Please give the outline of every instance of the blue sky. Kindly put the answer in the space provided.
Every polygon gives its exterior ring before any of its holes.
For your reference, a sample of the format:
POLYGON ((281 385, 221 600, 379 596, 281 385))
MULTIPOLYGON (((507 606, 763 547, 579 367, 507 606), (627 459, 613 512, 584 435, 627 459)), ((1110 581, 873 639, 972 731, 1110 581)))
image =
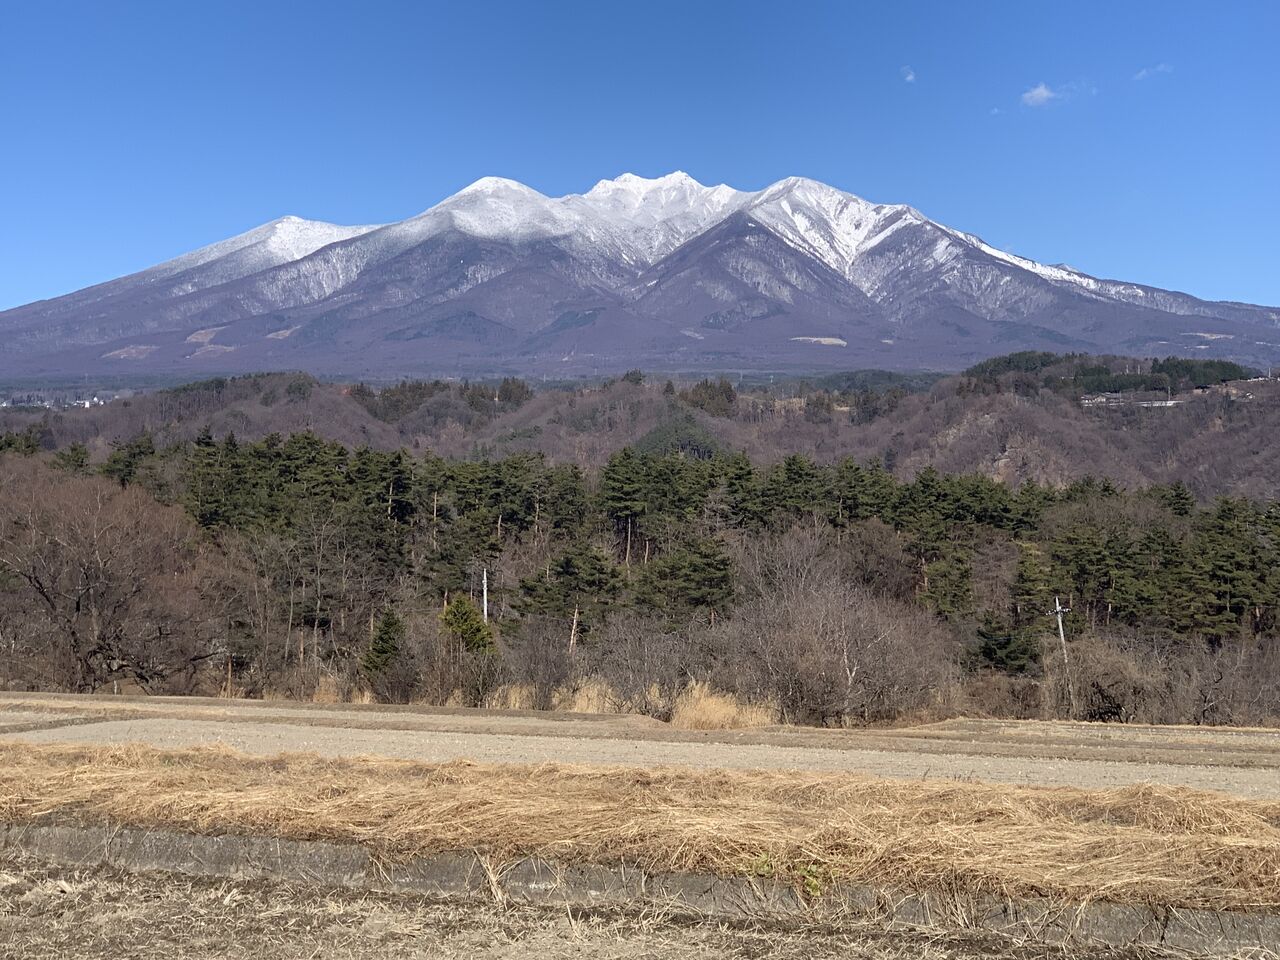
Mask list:
POLYGON ((285 214, 350 223, 401 220, 485 174, 512 177, 550 194, 578 192, 627 170, 651 176, 682 168, 702 181, 753 190, 789 174, 814 177, 878 202, 908 202, 930 216, 1025 256, 1210 297, 1280 305, 1280 56, 1280 2, 1033 3, 667 2, 272 3, 0 2, 0 308, 65 292, 138 269, 285 214))

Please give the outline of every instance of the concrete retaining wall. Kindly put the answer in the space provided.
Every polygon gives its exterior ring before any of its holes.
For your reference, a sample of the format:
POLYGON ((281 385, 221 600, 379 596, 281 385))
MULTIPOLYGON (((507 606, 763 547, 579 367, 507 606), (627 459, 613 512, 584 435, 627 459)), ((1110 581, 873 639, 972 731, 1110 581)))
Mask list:
POLYGON ((690 874, 653 874, 628 866, 566 865, 531 858, 498 866, 477 855, 440 855, 398 863, 381 862, 360 846, 242 836, 209 836, 108 826, 10 824, 0 828, 0 851, 65 866, 109 866, 132 871, 162 871, 194 876, 274 880, 445 897, 465 897, 627 909, 656 905, 673 912, 733 919, 768 917, 899 922, 924 927, 998 930, 1048 941, 1081 940, 1114 944, 1157 943, 1183 950, 1224 954, 1252 951, 1271 958, 1280 941, 1280 914, 1162 911, 1105 904, 1066 907, 1046 902, 1014 902, 965 894, 908 894, 865 888, 836 888, 811 899, 775 882, 690 874))

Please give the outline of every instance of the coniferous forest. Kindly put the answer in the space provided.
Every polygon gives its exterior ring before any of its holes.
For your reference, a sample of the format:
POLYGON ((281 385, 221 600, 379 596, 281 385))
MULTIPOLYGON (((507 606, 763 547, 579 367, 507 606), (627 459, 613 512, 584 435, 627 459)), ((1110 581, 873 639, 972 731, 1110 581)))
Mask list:
MULTIPOLYGON (((698 443, 628 445, 588 469, 531 452, 463 459, 343 444, 306 430, 249 441, 203 431, 192 439, 159 444, 149 432, 117 443, 100 459, 76 443, 50 451, 11 433, 0 461, 0 681, 9 689, 231 693, 238 696, 363 696, 391 702, 496 704, 550 707, 589 686, 612 707, 665 717, 680 691, 697 682, 773 711, 778 721, 830 725, 879 723, 963 714, 1178 723, 1262 724, 1280 716, 1280 503, 1232 496, 1199 499, 1181 482, 1128 487, 1089 475, 1057 486, 924 469, 902 478, 877 458, 826 460, 796 453, 764 460, 698 443), (1065 646, 1050 610, 1065 605, 1065 646)), ((734 404, 737 399, 710 381, 685 393, 687 406, 734 404)), ((397 391, 357 395, 366 404, 400 402, 397 391)), ((529 400, 508 381, 506 403, 529 400)))

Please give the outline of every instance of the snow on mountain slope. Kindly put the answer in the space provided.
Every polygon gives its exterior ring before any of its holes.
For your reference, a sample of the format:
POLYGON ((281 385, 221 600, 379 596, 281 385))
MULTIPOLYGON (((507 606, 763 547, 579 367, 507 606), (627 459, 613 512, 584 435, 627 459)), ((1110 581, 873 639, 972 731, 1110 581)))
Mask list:
POLYGON ((795 177, 783 180, 753 195, 745 208, 751 216, 788 241, 813 255, 846 279, 853 279, 855 264, 862 253, 907 224, 925 221, 916 211, 904 206, 872 204, 856 196, 808 179, 795 177))
POLYGON ((564 198, 565 204, 609 223, 621 246, 627 249, 627 262, 648 267, 744 205, 751 195, 724 185, 705 187, 681 170, 663 177, 648 179, 627 173, 613 180, 601 180, 586 195, 571 195, 564 198))
POLYGON ((67 333, 60 324, 92 319, 97 330, 123 330, 142 304, 165 302, 261 274, 272 269, 294 263, 331 244, 340 243, 378 229, 374 226, 345 226, 287 216, 227 239, 198 249, 139 272, 77 291, 65 296, 0 312, 0 328, 17 329, 34 323, 33 337, 38 341, 67 333))
POLYGON ((376 229, 376 225, 360 226, 343 226, 320 221, 307 220, 294 216, 286 216, 239 235, 204 247, 143 271, 141 276, 151 280, 171 277, 188 270, 218 261, 234 263, 236 267, 220 271, 229 280, 233 274, 240 276, 299 259, 329 244, 349 239, 376 229))
MULTIPOLYGON (((1045 265, 996 249, 975 236, 934 223, 909 206, 876 204, 808 178, 790 177, 752 193, 722 185, 707 187, 680 171, 650 180, 627 172, 612 180, 600 180, 589 192, 552 198, 516 181, 498 177, 484 177, 418 215, 383 227, 340 228, 287 218, 225 242, 187 255, 193 264, 233 254, 229 267, 269 249, 277 258, 263 257, 264 267, 299 260, 329 243, 298 243, 297 256, 289 256, 280 237, 287 222, 351 233, 329 241, 352 240, 311 259, 324 280, 310 285, 328 296, 358 278, 368 266, 383 262, 449 230, 479 238, 517 243, 553 239, 583 262, 600 286, 618 286, 741 209, 766 227, 874 297, 876 279, 888 273, 882 263, 868 270, 860 262, 865 254, 905 227, 928 227, 942 232, 931 255, 938 264, 954 259, 965 248, 976 250, 1049 281, 1073 285, 1090 295, 1144 303, 1145 288, 1099 280, 1071 269, 1045 265)), ((157 268, 164 275, 182 270, 184 257, 157 268)))
POLYGON ((517 241, 558 238, 580 251, 594 251, 618 258, 637 269, 650 265, 738 208, 752 195, 725 186, 705 187, 683 172, 678 172, 650 180, 628 173, 613 180, 602 180, 586 193, 550 198, 518 182, 496 177, 485 177, 403 224, 404 236, 422 240, 450 227, 476 237, 517 241))
POLYGON ((168 276, 238 254, 242 264, 261 270, 293 260, 300 260, 307 255, 333 243, 368 233, 377 227, 346 227, 318 220, 304 220, 298 216, 284 216, 247 232, 169 260, 142 272, 153 279, 168 276))
POLYGON ((651 179, 627 173, 579 193, 554 198, 513 180, 486 176, 415 216, 387 225, 346 227, 286 217, 130 276, 0 314, 0 366, 24 371, 37 355, 47 370, 86 369, 105 360, 154 369, 170 367, 353 369, 396 372, 401 364, 448 365, 453 373, 575 363, 590 369, 679 362, 684 370, 718 364, 745 368, 776 363, 910 367, 959 364, 1015 349, 1074 349, 1148 354, 1190 351, 1256 362, 1280 360, 1280 309, 1201 301, 1185 294, 1090 276, 1063 265, 1047 265, 997 249, 976 236, 936 223, 908 205, 877 204, 811 179, 792 176, 755 192, 702 184, 681 171, 651 179))

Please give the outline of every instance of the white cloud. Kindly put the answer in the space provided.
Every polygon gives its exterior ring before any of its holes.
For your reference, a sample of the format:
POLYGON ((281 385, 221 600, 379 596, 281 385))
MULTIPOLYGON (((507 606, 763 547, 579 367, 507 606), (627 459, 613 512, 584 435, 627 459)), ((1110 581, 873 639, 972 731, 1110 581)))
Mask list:
POLYGON ((916 79, 915 71, 909 66, 904 65, 900 69, 901 76, 906 83, 914 83, 916 79))
POLYGON ((1136 81, 1146 80, 1159 74, 1167 74, 1173 72, 1173 67, 1169 64, 1163 62, 1150 67, 1145 67, 1141 69, 1135 74, 1133 79, 1136 81))
POLYGON ((995 116, 1001 114, 1002 111, 997 107, 992 107, 990 110, 990 115, 995 116))
POLYGON ((1022 93, 1021 101, 1025 106, 1038 107, 1046 105, 1055 99, 1059 99, 1061 95, 1042 82, 1022 93))

